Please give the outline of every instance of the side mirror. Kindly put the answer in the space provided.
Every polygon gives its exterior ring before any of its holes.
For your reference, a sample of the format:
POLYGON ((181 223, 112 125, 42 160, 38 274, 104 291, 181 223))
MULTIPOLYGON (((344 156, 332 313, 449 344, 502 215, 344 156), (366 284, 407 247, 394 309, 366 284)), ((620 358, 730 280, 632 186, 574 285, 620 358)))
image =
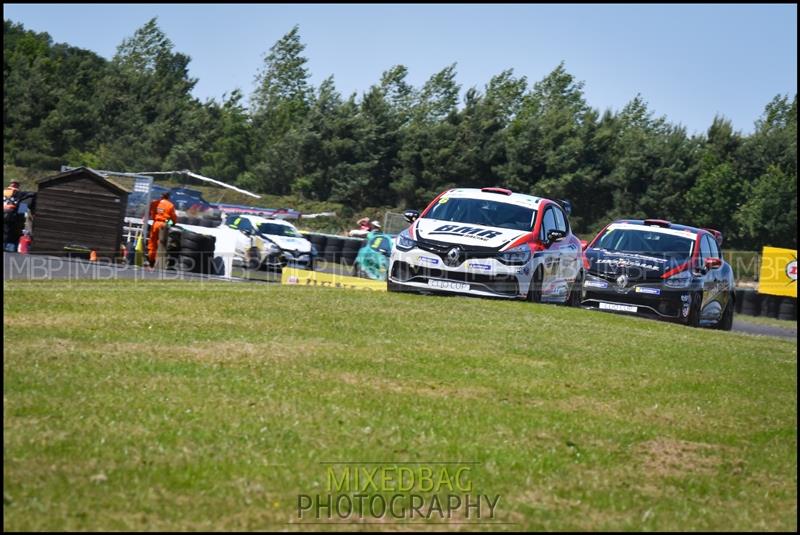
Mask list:
POLYGON ((719 268, 722 264, 722 260, 719 258, 706 258, 704 262, 704 267, 708 270, 719 268))
POLYGON ((588 246, 588 241, 586 240, 580 240, 581 248, 581 250, 585 250, 588 246))
POLYGON ((550 244, 561 240, 566 237, 566 232, 561 230, 555 230, 555 229, 548 232, 547 237, 547 242, 550 244))
POLYGON ((406 210, 403 214, 403 215, 407 222, 412 223, 418 219, 419 215, 419 211, 415 210, 406 210))

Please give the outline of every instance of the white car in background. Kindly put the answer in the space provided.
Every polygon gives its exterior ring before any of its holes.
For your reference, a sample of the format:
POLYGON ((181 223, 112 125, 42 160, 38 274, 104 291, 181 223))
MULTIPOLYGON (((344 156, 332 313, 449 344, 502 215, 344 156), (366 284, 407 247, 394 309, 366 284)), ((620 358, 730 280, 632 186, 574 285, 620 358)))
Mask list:
POLYGON ((242 236, 237 240, 235 252, 240 261, 251 269, 266 269, 279 270, 288 265, 313 270, 317 251, 310 241, 304 238, 294 225, 284 220, 267 218, 248 214, 228 214, 221 225, 236 231, 242 236))

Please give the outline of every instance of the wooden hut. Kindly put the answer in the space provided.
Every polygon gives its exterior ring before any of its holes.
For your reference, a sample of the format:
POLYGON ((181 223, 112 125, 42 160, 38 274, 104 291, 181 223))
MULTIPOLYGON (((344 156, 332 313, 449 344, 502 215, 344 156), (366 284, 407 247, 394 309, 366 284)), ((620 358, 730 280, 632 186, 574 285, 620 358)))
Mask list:
POLYGON ((81 167, 39 180, 36 207, 33 222, 31 252, 39 254, 69 255, 82 250, 94 250, 99 258, 117 258, 119 254, 128 194, 126 190, 89 168, 81 167))

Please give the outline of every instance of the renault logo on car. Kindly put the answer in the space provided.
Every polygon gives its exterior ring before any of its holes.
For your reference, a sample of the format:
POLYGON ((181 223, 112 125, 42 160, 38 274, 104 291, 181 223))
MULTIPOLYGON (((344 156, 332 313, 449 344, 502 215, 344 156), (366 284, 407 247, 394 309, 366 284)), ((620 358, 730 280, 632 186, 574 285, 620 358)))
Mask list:
POLYGON ((617 286, 621 289, 625 288, 628 282, 628 278, 627 275, 623 274, 616 279, 617 286))
POLYGON ((452 267, 460 264, 461 252, 461 247, 453 247, 448 251, 444 260, 447 265, 452 267))

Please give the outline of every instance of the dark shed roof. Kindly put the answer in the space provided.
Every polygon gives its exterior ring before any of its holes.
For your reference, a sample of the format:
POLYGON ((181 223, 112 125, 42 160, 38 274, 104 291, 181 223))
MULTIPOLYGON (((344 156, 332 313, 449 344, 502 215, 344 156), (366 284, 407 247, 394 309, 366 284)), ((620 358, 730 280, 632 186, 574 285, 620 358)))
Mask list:
POLYGON ((129 191, 106 177, 87 167, 80 167, 49 177, 42 178, 36 181, 39 188, 47 187, 46 184, 67 177, 71 177, 83 175, 98 182, 101 185, 108 188, 112 192, 120 194, 128 194, 129 191))

